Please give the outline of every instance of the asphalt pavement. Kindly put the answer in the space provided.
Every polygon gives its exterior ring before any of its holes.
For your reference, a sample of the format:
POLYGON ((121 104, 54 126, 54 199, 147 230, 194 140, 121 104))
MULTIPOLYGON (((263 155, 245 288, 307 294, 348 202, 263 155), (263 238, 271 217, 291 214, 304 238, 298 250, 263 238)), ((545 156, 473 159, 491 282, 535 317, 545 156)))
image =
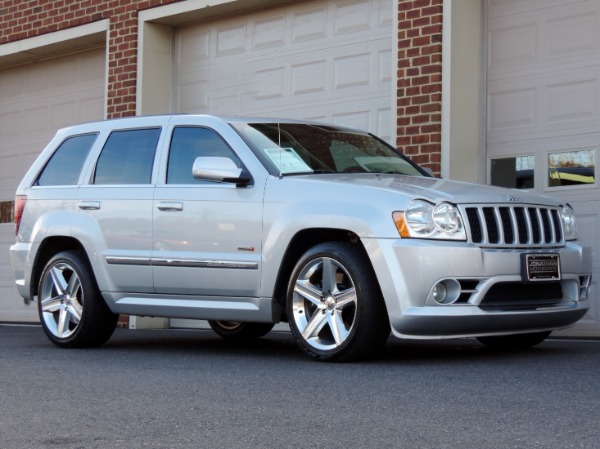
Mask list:
POLYGON ((490 350, 469 339, 423 342, 390 340, 377 360, 348 364, 330 364, 311 361, 298 350, 288 332, 273 332, 258 341, 239 343, 224 340, 208 330, 136 330, 118 329, 106 345, 97 349, 76 350, 55 348, 45 337, 40 326, 0 326, 0 448, 22 448, 245 448, 405 448, 409 449, 476 448, 600 448, 600 340, 550 339, 530 350, 503 352, 490 350))

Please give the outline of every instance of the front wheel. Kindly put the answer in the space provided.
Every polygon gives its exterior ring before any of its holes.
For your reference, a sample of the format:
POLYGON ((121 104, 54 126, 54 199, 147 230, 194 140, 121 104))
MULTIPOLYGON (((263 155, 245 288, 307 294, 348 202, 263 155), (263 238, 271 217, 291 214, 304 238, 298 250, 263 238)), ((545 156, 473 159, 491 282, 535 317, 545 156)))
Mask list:
POLYGON ((235 340, 252 339, 257 339, 269 333, 274 326, 274 323, 252 323, 232 321, 208 321, 209 324, 213 331, 223 338, 235 340))
POLYGON ((66 251, 57 254, 48 261, 41 276, 38 291, 38 308, 41 324, 48 338, 56 345, 60 347, 89 347, 100 346, 108 340, 114 331, 118 317, 109 310, 100 293, 90 267, 85 258, 80 252, 66 251))
POLYGON ((292 274, 288 289, 287 300, 287 312, 292 333, 297 343, 307 354, 318 360, 341 361, 357 360, 375 354, 383 345, 391 332, 386 309, 375 274, 369 260, 360 246, 347 242, 331 242, 317 245, 305 253, 298 262, 292 274))
POLYGON ((478 337, 477 340, 488 347, 496 349, 525 349, 539 344, 545 340, 551 333, 549 330, 545 332, 541 332, 500 336, 478 337))

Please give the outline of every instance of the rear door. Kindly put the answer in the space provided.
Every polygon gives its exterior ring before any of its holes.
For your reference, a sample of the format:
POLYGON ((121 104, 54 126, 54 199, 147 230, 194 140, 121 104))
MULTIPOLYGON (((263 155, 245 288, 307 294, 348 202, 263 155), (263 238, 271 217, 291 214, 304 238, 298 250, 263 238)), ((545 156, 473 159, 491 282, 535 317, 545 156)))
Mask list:
POLYGON ((74 233, 85 237, 84 245, 95 250, 87 252, 95 259, 96 266, 105 271, 106 276, 99 277, 109 280, 110 285, 101 286, 102 290, 116 292, 153 292, 152 272, 150 262, 152 243, 152 202, 156 175, 154 162, 164 123, 156 119, 136 122, 137 127, 111 130, 103 145, 88 184, 81 186, 76 206, 81 216, 74 224, 74 233))

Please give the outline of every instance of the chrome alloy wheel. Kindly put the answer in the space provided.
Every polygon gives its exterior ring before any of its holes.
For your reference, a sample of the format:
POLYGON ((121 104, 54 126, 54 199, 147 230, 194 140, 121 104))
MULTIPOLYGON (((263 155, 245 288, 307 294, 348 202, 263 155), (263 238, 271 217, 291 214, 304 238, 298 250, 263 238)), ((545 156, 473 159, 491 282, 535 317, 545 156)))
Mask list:
POLYGON ((47 270, 40 285, 39 297, 42 317, 47 330, 54 336, 60 339, 65 339, 71 336, 77 329, 82 317, 84 297, 81 281, 74 267, 64 262, 59 262, 47 270))
POLYGON ((354 282, 345 267, 337 260, 327 257, 318 257, 308 262, 300 272, 295 282, 292 301, 292 309, 293 319, 302 337, 308 345, 318 350, 335 350, 344 344, 356 325, 357 297, 354 282))

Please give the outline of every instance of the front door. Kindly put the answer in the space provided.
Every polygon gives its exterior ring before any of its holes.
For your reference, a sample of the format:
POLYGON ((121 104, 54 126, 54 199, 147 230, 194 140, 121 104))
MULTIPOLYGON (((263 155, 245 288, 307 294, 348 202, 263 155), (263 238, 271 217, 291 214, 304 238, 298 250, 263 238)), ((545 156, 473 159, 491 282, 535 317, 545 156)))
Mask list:
POLYGON ((152 264, 155 290, 159 294, 223 297, 257 297, 260 283, 262 211, 263 187, 253 184, 239 188, 235 184, 200 181, 192 177, 192 166, 195 159, 201 156, 216 156, 231 158, 238 166, 242 164, 236 154, 221 136, 212 128, 195 126, 175 126, 172 131, 168 156, 165 182, 156 186, 153 209, 154 219, 152 264))

